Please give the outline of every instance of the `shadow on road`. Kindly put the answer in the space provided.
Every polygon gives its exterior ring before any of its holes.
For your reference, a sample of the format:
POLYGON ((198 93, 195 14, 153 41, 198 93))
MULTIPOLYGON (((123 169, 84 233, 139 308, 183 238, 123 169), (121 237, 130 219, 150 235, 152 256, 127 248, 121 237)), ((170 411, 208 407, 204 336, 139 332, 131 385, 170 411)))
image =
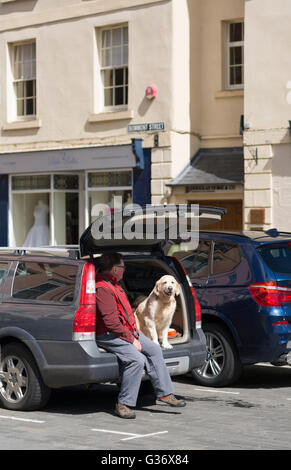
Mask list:
MULTIPOLYGON (((82 386, 52 390, 51 398, 45 409, 46 412, 75 415, 83 415, 101 412, 113 415, 115 403, 116 403, 119 390, 117 385, 107 384, 89 386, 88 387, 82 386)), ((228 390, 249 389, 274 389, 287 387, 291 386, 291 367, 275 367, 270 365, 258 364, 259 365, 246 366, 239 380, 231 386, 222 388, 228 390)), ((149 383, 144 382, 141 387, 136 409, 146 411, 155 414, 161 413, 174 415, 181 412, 168 407, 163 408, 155 404, 155 397, 149 383)), ((202 386, 196 383, 190 374, 187 375, 174 377, 172 381, 200 387, 202 386)), ((249 403, 231 400, 229 404, 247 408, 251 406, 249 403)), ((199 400, 204 401, 215 401, 219 400, 218 398, 204 397, 200 397, 199 400)), ((198 401, 197 397, 190 395, 185 397, 186 401, 198 401)), ((212 388, 208 386, 205 388, 212 388)))
MULTIPOLYGON (((116 403, 119 389, 117 385, 103 384, 101 385, 95 385, 88 387, 83 386, 75 387, 70 387, 52 390, 52 394, 50 400, 45 409, 46 412, 75 415, 83 415, 101 412, 113 415, 115 403, 116 403)), ((172 415, 179 414, 181 412, 169 407, 162 408, 164 404, 156 405, 156 401, 155 396, 147 386, 144 391, 142 386, 138 399, 136 409, 141 410, 155 414, 168 414, 172 415)))
MULTIPOLYGON (((239 380, 234 384, 228 387, 222 387, 229 389, 229 388, 234 389, 238 388, 243 389, 261 388, 262 389, 271 389, 282 388, 291 386, 291 367, 287 366, 281 367, 268 364, 256 364, 258 365, 246 366, 244 367, 243 372, 239 380)), ((189 374, 185 376, 174 377, 174 381, 182 382, 202 386, 193 380, 195 379, 189 374)))

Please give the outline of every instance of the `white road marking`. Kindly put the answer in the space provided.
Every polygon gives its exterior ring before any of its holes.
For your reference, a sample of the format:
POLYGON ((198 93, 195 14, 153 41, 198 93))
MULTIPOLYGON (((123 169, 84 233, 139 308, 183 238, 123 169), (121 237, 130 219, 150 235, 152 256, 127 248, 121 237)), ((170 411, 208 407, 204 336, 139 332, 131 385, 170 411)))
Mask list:
POLYGON ((205 392, 220 393, 231 394, 237 395, 241 393, 239 392, 234 392, 221 390, 213 389, 196 388, 194 390, 198 391, 205 392))
POLYGON ((111 430, 99 429, 93 428, 95 429, 91 429, 92 431, 108 433, 131 436, 121 439, 122 441, 140 438, 147 437, 159 434, 164 434, 169 432, 167 431, 162 431, 153 433, 145 434, 130 433, 118 431, 111 430))
POLYGON ((109 430, 101 429, 92 429, 92 431, 102 432, 106 433, 110 433, 126 435, 131 436, 135 436, 138 434, 132 433, 130 433, 118 431, 109 430))
POLYGON ((43 424, 41 423, 45 423, 45 421, 36 420, 23 418, 17 417, 8 416, 0 415, 0 419, 9 419, 19 421, 29 422, 43 424))
POLYGON ((131 437, 121 439, 122 441, 134 439, 139 438, 152 436, 160 434, 165 434, 169 432, 167 431, 159 431, 161 432, 149 433, 151 434, 138 435, 131 437))

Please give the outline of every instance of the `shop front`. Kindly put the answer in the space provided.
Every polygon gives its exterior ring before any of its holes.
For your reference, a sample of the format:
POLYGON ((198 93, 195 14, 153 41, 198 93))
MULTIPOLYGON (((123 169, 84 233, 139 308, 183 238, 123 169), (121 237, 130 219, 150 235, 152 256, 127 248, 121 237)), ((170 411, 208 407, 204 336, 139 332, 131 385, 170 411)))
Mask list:
MULTIPOLYGON (((240 147, 229 147, 227 148, 200 148, 181 173, 168 184, 172 191, 172 198, 175 203, 187 202, 189 204, 196 204, 208 206, 222 207, 226 209, 226 214, 222 217, 221 221, 215 224, 215 230, 242 230, 243 226, 243 202, 244 180, 244 164, 243 149, 240 147)), ((206 229, 213 229, 213 226, 203 227, 206 229)))
POLYGON ((55 246, 74 245, 79 243, 79 236, 84 230, 100 213, 100 207, 106 207, 110 210, 122 207, 133 202, 141 205, 150 203, 150 149, 143 149, 140 141, 131 145, 43 151, 13 153, 0 156, 0 183, 1 223, 0 246, 30 247, 50 245, 55 246))

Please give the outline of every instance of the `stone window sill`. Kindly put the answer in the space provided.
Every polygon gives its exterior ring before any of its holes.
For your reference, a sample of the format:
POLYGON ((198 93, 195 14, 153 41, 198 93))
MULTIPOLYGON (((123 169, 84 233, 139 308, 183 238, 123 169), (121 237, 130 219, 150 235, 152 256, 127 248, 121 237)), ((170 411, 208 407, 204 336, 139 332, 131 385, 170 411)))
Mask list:
POLYGON ((215 93, 214 97, 219 99, 220 98, 228 98, 239 97, 243 97, 244 95, 244 90, 242 89, 233 89, 231 90, 224 90, 215 92, 215 93))
POLYGON ((92 114, 88 116, 88 122, 92 123, 105 122, 120 120, 132 119, 134 117, 134 113, 133 110, 125 110, 121 111, 116 111, 92 114))
POLYGON ((41 126, 41 120, 39 119, 35 119, 33 120, 17 121, 6 123, 3 125, 2 129, 5 131, 11 131, 16 130, 14 131, 20 130, 31 129, 40 128, 41 126))

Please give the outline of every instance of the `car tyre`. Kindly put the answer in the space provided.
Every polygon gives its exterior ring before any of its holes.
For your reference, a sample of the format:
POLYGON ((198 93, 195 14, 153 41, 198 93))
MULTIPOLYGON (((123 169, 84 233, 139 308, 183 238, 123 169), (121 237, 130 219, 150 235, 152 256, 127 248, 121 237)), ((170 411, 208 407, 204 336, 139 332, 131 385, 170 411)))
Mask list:
POLYGON ((204 386, 217 387, 232 385, 240 376, 242 372, 242 365, 239 359, 235 345, 230 335, 224 327, 214 323, 207 323, 202 327, 206 338, 207 354, 207 358, 202 366, 199 368, 192 370, 192 375, 196 382, 204 386))
POLYGON ((0 373, 0 401, 4 408, 12 410, 24 411, 40 409, 48 402, 50 395, 50 389, 44 384, 34 359, 30 352, 22 345, 18 343, 10 343, 3 347, 1 352, 0 373))

